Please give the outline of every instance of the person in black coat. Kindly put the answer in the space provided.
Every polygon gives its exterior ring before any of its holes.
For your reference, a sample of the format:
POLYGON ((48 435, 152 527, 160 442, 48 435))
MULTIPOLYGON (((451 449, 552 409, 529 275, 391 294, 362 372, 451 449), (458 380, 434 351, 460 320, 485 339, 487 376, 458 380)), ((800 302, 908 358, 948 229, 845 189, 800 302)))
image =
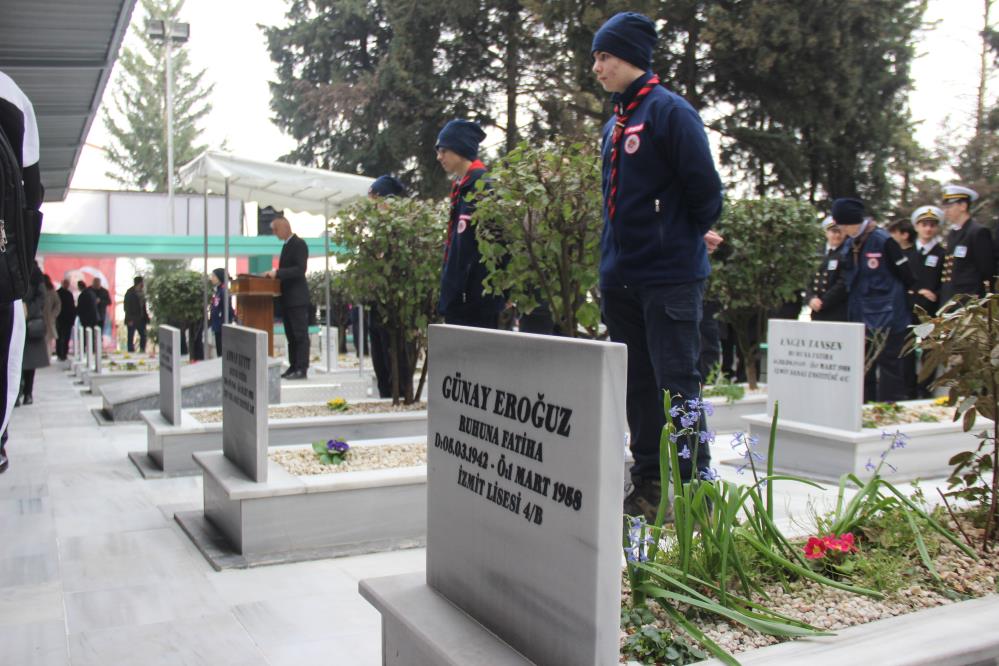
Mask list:
POLYGON ((98 299, 92 288, 88 287, 81 279, 77 284, 79 291, 76 308, 77 314, 81 324, 85 328, 91 328, 98 325, 99 320, 98 315, 98 299))
POLYGON ((98 321, 97 325, 100 327, 102 335, 105 331, 105 325, 108 314, 108 308, 113 304, 108 290, 102 286, 101 278, 95 277, 92 282, 92 289, 97 300, 97 311, 98 321))
POLYGON ((956 185, 944 186, 943 204, 944 216, 950 227, 946 242, 946 254, 942 277, 941 303, 946 303, 956 298, 981 297, 994 287, 995 260, 991 234, 988 229, 971 218, 970 206, 978 197, 978 193, 969 188, 956 185))
MULTIPOLYGON (((941 304, 942 273, 946 255, 939 233, 940 224, 944 218, 943 210, 935 206, 922 206, 915 211, 910 218, 917 231, 916 248, 918 252, 918 260, 913 267, 918 281, 918 290, 913 299, 914 305, 920 307, 930 316, 935 316, 941 304)), ((921 382, 917 381, 916 397, 921 399, 932 397, 933 393, 929 386, 935 377, 930 376, 921 382)))
POLYGON ((821 223, 827 241, 810 288, 806 291, 805 303, 811 310, 810 315, 812 321, 835 321, 844 322, 848 320, 846 294, 845 290, 834 290, 833 288, 841 278, 842 263, 840 253, 844 238, 844 233, 830 215, 821 223))
POLYGON ((146 349, 146 328, 150 318, 146 308, 146 297, 144 291, 144 280, 142 276, 135 276, 133 280, 133 286, 126 290, 124 297, 124 310, 127 335, 127 349, 130 353, 135 351, 134 339, 137 332, 139 338, 139 352, 144 353, 146 349))
POLYGON ((306 379, 309 365, 309 348, 308 323, 309 295, 306 273, 308 257, 308 248, 306 242, 292 232, 289 221, 283 217, 277 217, 270 224, 275 235, 285 243, 280 255, 278 269, 267 271, 264 276, 279 279, 281 284, 280 302, 288 345, 290 367, 282 376, 289 379, 306 379))
POLYGON ((70 287, 69 279, 63 279, 60 287, 57 292, 61 307, 56 320, 57 338, 56 349, 57 359, 65 361, 68 357, 68 349, 76 316, 76 306, 70 287))

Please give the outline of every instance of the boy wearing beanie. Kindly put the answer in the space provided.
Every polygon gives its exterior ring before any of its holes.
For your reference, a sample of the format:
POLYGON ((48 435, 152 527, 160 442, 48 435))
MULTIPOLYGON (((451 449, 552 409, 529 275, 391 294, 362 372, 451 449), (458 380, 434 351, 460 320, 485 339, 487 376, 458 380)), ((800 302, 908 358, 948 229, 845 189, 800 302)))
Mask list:
MULTIPOLYGON (((592 45, 593 71, 603 88, 614 96, 615 116, 604 126, 602 137, 604 216, 600 271, 603 317, 612 340, 628 345, 627 411, 631 437, 633 489, 625 499, 624 513, 654 519, 661 493, 659 481, 659 440, 665 421, 662 391, 669 391, 675 406, 699 398, 701 380, 697 368, 703 296, 709 269, 705 236, 722 213, 722 190, 701 119, 687 101, 663 87, 650 68, 657 35, 651 19, 636 13, 617 13, 596 32, 592 45)), ((687 481, 696 473, 710 475, 709 436, 688 438, 686 444, 697 456, 680 457, 681 475, 687 481)), ((696 429, 707 433, 707 426, 702 414, 696 429)), ((681 430, 678 416, 673 419, 681 430)))
POLYGON ((869 340, 876 333, 886 334, 884 348, 877 356, 871 369, 864 377, 864 401, 895 401, 907 399, 907 391, 901 354, 911 317, 906 294, 918 286, 907 256, 897 242, 883 229, 878 228, 873 219, 866 216, 863 202, 854 198, 840 198, 833 202, 831 215, 847 236, 841 254, 843 265, 842 280, 832 289, 847 291, 848 321, 863 323, 869 340))
POLYGON ((477 123, 464 120, 451 120, 440 132, 436 144, 438 162, 453 179, 447 232, 443 256, 443 265, 438 311, 448 324, 497 329, 498 316, 504 305, 504 298, 483 294, 482 282, 486 274, 477 243, 475 222, 472 218, 476 204, 476 184, 486 173, 485 165, 478 159, 479 145, 486 135, 477 123))

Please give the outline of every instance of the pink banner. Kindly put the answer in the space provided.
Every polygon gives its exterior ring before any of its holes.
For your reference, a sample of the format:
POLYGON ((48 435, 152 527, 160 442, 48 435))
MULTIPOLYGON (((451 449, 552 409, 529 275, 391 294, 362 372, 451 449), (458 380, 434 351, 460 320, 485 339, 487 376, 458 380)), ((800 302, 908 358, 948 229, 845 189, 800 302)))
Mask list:
POLYGON ((91 285, 94 278, 100 278, 103 287, 107 289, 110 295, 112 303, 106 316, 107 322, 104 332, 104 344, 105 348, 112 346, 116 328, 114 305, 117 301, 115 280, 116 264, 116 258, 79 257, 53 256, 45 258, 40 263, 43 271, 48 274, 56 288, 60 287, 63 279, 69 280, 74 299, 78 297, 77 281, 83 280, 87 285, 91 285))

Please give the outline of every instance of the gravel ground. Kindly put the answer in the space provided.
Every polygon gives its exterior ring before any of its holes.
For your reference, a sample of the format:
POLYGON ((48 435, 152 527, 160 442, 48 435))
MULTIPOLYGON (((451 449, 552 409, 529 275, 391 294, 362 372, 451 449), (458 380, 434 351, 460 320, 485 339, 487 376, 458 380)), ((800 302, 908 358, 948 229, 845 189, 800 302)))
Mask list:
POLYGON ((270 459, 281 465, 290 473, 301 476, 369 470, 408 467, 426 464, 426 443, 421 443, 363 446, 352 447, 347 453, 344 462, 338 465, 327 465, 320 462, 311 448, 299 448, 273 451, 269 455, 270 459))
MULTIPOLYGON (((914 584, 877 600, 809 582, 795 582, 786 590, 779 585, 763 586, 771 598, 767 600, 757 596, 753 598, 772 610, 806 622, 818 628, 832 631, 955 602, 930 583, 929 576, 916 574, 914 584)), ((947 542, 942 547, 935 564, 942 579, 957 595, 967 598, 996 594, 999 578, 999 552, 994 552, 978 561, 971 559, 947 542)), ((778 638, 752 631, 742 625, 728 622, 718 616, 709 615, 696 622, 706 635, 732 654, 780 642, 778 638)), ((657 626, 670 628, 680 634, 658 610, 654 601, 650 601, 650 606, 660 619, 657 626)), ((983 531, 964 525, 973 542, 979 542, 983 531)), ((625 576, 623 605, 629 603, 630 597, 625 576)), ((625 637, 623 630, 621 636, 622 644, 625 637)))
POLYGON ((897 405, 899 409, 898 413, 885 414, 881 413, 872 405, 865 405, 863 409, 863 418, 866 427, 882 427, 912 423, 926 422, 928 417, 933 417, 933 420, 945 422, 952 420, 955 408, 933 404, 925 404, 917 406, 897 405), (874 426, 867 422, 873 420, 874 426))
MULTIPOLYGON (((285 406, 273 406, 268 409, 268 419, 276 419, 344 415, 378 414, 427 410, 427 402, 421 402, 408 405, 392 405, 390 401, 348 403, 347 410, 335 411, 331 410, 325 403, 285 406)), ((222 410, 218 409, 192 411, 192 415, 201 423, 222 423, 222 410)))

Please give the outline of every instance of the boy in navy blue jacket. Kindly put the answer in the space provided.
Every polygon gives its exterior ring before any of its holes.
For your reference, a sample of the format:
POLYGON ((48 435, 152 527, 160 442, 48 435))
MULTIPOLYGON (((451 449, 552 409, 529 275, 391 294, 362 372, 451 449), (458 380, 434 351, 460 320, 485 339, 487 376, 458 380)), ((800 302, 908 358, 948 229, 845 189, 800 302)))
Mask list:
POLYGON ((454 178, 450 198, 451 203, 444 252, 444 261, 438 310, 448 324, 497 329, 498 316, 504 305, 503 297, 483 294, 483 282, 486 272, 477 243, 475 223, 472 219, 475 207, 476 182, 484 177, 486 170, 484 164, 477 158, 479 145, 486 135, 477 123, 464 120, 452 120, 441 130, 436 143, 437 159, 447 173, 454 178))
MULTIPOLYGON (((665 421, 662 393, 669 390, 675 406, 700 398, 700 377, 697 370, 700 323, 705 282, 710 271, 705 237, 722 212, 722 190, 701 119, 687 101, 662 86, 649 68, 657 36, 653 22, 638 13, 617 13, 596 32, 592 45, 593 71, 605 90, 614 94, 615 116, 604 126, 602 138, 604 215, 600 270, 603 318, 612 340, 628 346, 627 411, 631 437, 633 491, 625 498, 624 513, 654 519, 659 501, 659 440, 665 421)), ((690 453, 680 459, 682 477, 689 481, 696 469, 703 477, 710 473, 709 435, 687 439, 689 451, 697 450, 696 461, 690 453)), ((696 430, 708 432, 702 412, 696 430)), ((707 242, 716 243, 717 235, 709 235, 707 242)))

